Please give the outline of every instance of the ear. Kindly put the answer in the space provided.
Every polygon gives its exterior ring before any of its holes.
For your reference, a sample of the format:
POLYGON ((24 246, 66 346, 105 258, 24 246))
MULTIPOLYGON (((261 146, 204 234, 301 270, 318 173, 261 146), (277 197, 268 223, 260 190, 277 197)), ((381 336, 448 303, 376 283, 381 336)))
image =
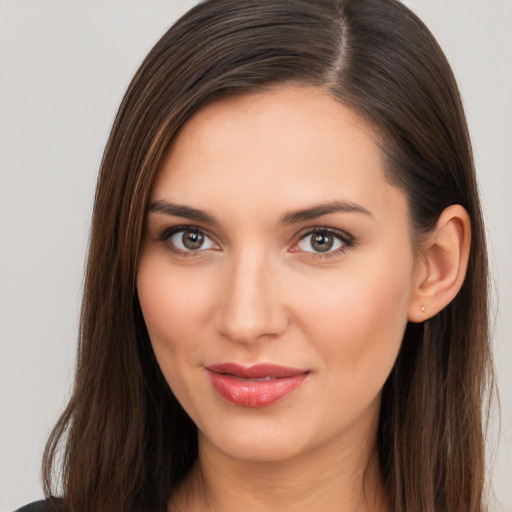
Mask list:
POLYGON ((415 282, 409 305, 408 317, 411 322, 421 322, 435 315, 451 302, 462 286, 467 268, 470 250, 471 232, 470 219, 465 209, 460 205, 451 205, 442 212, 434 229, 428 234, 426 239, 422 244, 418 261, 418 265, 415 282))

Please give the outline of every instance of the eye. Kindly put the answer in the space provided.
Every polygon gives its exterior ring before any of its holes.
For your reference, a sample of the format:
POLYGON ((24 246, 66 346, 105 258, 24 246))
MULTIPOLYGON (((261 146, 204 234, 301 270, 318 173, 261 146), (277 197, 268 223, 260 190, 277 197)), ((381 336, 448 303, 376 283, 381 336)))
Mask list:
POLYGON ((352 242, 349 236, 334 230, 323 228, 318 228, 303 235, 296 245, 298 251, 320 254, 326 253, 329 254, 335 253, 342 250, 346 247, 351 246, 352 242))
POLYGON ((211 249, 218 249, 218 245, 201 229, 193 227, 176 227, 165 231, 160 237, 160 240, 165 242, 170 245, 171 250, 181 253, 188 253, 211 249))

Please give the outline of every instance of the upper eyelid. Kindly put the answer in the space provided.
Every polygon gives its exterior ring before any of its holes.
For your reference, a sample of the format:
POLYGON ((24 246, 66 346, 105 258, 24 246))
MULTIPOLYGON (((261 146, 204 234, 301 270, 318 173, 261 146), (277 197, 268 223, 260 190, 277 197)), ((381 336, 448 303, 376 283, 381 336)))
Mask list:
MULTIPOLYGON (((354 244, 354 237, 345 231, 340 229, 320 225, 318 226, 313 226, 302 229, 292 237, 291 244, 295 245, 304 238, 315 233, 322 232, 331 234, 339 239, 346 244, 354 244)), ((158 241, 165 242, 173 235, 181 231, 194 230, 200 231, 202 233, 216 244, 222 245, 222 243, 217 236, 211 234, 208 230, 193 224, 180 224, 182 225, 173 226, 163 229, 157 237, 158 241)))
POLYGON ((327 233, 337 238, 342 243, 341 247, 323 252, 309 251, 291 251, 294 252, 301 252, 309 258, 317 259, 334 257, 339 254, 344 252, 349 249, 354 247, 357 243, 355 237, 343 230, 322 226, 318 226, 315 228, 309 228, 296 236, 295 240, 292 245, 292 248, 297 246, 300 242, 309 236, 316 233, 327 233))
MULTIPOLYGON (((300 238, 316 232, 327 232, 339 235, 340 237, 353 238, 348 232, 337 228, 319 225, 311 227, 303 228, 295 234, 292 238, 300 238)), ((160 235, 161 236, 168 233, 175 233, 180 231, 193 230, 198 230, 212 238, 219 238, 210 233, 208 229, 203 228, 197 225, 189 224, 183 224, 181 225, 173 226, 163 229, 160 235)))
POLYGON ((177 225, 179 226, 174 226, 163 229, 158 236, 159 240, 163 241, 167 240, 171 236, 182 231, 198 231, 202 233, 209 238, 215 241, 216 237, 212 236, 209 231, 205 229, 195 225, 177 225))
POLYGON ((211 236, 207 230, 194 225, 181 225, 169 227, 160 232, 156 239, 157 241, 162 243, 165 245, 171 245, 173 246, 166 249, 182 256, 193 256, 198 257, 206 251, 211 250, 211 248, 206 248, 204 249, 200 248, 196 250, 186 250, 176 247, 174 243, 169 240, 178 233, 189 231, 199 231, 215 245, 219 245, 219 243, 215 237, 211 236))
POLYGON ((317 226, 315 227, 305 228, 295 235, 295 238, 297 241, 302 239, 309 235, 320 232, 332 234, 336 236, 345 242, 352 242, 355 238, 347 232, 343 230, 338 229, 325 226, 317 226))

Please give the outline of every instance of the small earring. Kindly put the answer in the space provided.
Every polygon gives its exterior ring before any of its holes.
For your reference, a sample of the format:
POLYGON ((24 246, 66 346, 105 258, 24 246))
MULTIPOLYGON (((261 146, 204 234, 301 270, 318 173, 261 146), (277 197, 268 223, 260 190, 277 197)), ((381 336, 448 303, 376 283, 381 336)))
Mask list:
POLYGON ((422 305, 420 309, 422 313, 425 313, 426 310, 424 305, 422 305))

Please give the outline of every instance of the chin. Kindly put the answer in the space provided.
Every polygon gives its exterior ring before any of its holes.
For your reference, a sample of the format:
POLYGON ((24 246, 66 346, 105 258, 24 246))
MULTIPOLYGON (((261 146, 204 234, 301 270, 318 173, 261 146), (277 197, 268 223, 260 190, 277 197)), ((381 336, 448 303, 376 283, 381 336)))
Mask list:
POLYGON ((303 432, 298 431, 296 423, 292 422, 287 429, 285 425, 279 425, 278 422, 251 421, 249 425, 244 425, 239 422, 231 425, 224 423, 222 430, 207 432, 200 430, 200 445, 203 443, 233 459, 258 462, 276 462, 291 459, 307 449, 311 443, 305 438, 303 432))
POLYGON ((271 440, 258 438, 247 439, 233 439, 232 437, 224 443, 220 443, 216 448, 232 459, 249 462, 263 463, 270 462, 283 462, 291 459, 299 455, 302 451, 301 446, 297 442, 292 440, 276 439, 271 440))

